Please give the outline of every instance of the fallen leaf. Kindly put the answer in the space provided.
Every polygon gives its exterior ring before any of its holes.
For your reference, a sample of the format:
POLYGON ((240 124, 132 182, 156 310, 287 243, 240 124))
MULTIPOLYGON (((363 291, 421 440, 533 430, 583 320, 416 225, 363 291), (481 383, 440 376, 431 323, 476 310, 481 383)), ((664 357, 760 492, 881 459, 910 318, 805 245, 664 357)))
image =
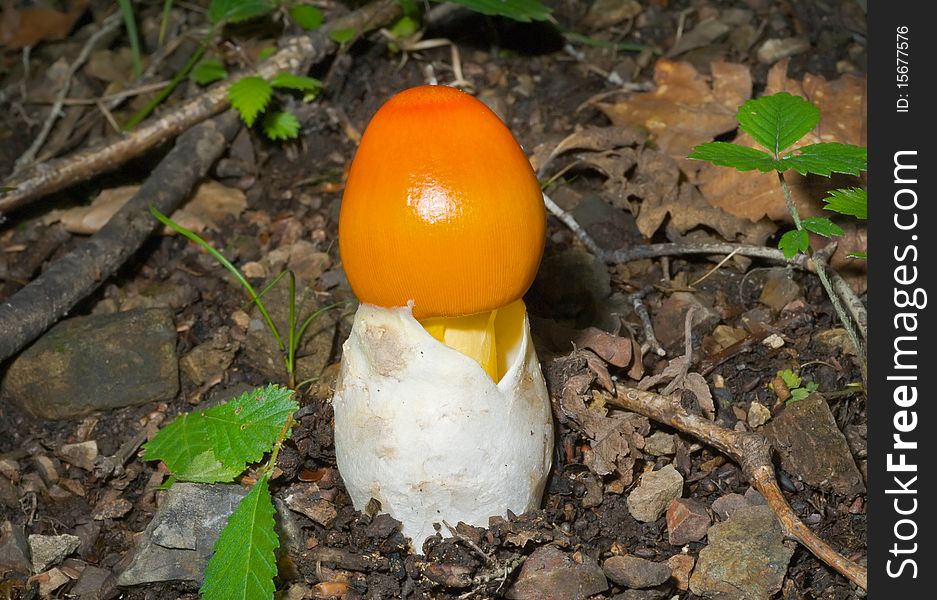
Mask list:
POLYGON ((0 46, 15 50, 34 45, 45 40, 59 40, 66 37, 79 17, 83 14, 88 4, 87 0, 71 0, 67 3, 68 7, 65 12, 53 9, 55 2, 39 2, 40 6, 16 10, 16 0, 4 0, 2 14, 0 18, 0 46))

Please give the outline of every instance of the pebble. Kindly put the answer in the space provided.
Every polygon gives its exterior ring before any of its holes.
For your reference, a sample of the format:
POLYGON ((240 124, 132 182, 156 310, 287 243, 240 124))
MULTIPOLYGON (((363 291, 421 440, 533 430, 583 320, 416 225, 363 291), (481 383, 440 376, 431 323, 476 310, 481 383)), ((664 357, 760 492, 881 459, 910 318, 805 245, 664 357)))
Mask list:
POLYGON ((644 451, 655 456, 665 456, 674 455, 676 448, 675 439, 675 435, 658 431, 645 439, 645 444, 644 451))
POLYGON ((724 520, 728 518, 738 510, 752 504, 743 496, 736 493, 730 493, 716 499, 713 503, 711 507, 713 511, 720 519, 724 520))
POLYGON ((667 563, 670 567, 672 571, 672 575, 677 589, 684 591, 688 589, 690 576, 696 561, 694 557, 688 554, 678 554, 668 558, 667 563))
POLYGON ((568 554, 550 544, 536 549, 525 562, 516 581, 507 592, 506 597, 513 600, 581 600, 604 591, 608 588, 608 582, 602 569, 594 559, 580 552, 568 554))
POLYGON ((50 567, 58 564, 67 556, 76 550, 80 544, 80 537, 68 534, 64 534, 52 536, 36 534, 31 534, 28 538, 28 543, 30 550, 33 572, 38 573, 45 571, 50 567))
POLYGON ((679 498, 672 501, 667 508, 666 517, 669 543, 674 546, 682 546, 690 542, 700 541, 706 536, 711 524, 711 518, 705 506, 697 500, 679 498))
POLYGON ((663 583, 670 579, 672 572, 670 566, 665 563, 660 563, 629 555, 609 557, 604 563, 602 567, 606 576, 614 582, 619 585, 634 589, 640 589, 652 587, 663 583))
POLYGON ((629 495, 627 499, 627 504, 629 511, 634 518, 643 522, 652 522, 657 520, 664 512, 671 501, 679 497, 682 493, 684 480, 682 476, 672 465, 667 465, 660 470, 645 473, 636 487, 629 495))

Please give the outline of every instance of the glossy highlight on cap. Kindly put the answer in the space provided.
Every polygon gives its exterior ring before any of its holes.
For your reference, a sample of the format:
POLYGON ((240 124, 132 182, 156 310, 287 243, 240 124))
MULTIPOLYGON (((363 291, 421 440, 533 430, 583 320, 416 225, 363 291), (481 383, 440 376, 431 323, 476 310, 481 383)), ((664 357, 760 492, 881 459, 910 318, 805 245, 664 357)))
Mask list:
POLYGON ((522 297, 532 283, 542 255, 545 234, 546 216, 539 184, 527 158, 504 123, 480 101, 465 93, 446 86, 420 86, 397 93, 377 111, 364 133, 349 174, 341 206, 339 237, 341 257, 350 285, 360 301, 389 308, 404 306, 411 300, 416 318, 469 315, 502 307, 522 297))

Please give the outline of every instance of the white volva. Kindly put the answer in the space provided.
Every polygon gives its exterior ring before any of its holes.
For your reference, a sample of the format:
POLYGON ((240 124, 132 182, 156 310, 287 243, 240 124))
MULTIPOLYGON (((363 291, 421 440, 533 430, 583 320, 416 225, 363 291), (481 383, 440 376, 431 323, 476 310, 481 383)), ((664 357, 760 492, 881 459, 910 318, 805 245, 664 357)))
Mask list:
POLYGON ((357 311, 351 335, 344 345, 341 372, 333 400, 337 465, 356 509, 362 510, 372 497, 381 503, 381 509, 402 522, 404 534, 412 539, 414 549, 419 550, 425 538, 434 533, 433 523, 462 521, 475 526, 487 526, 491 515, 505 515, 508 510, 518 514, 539 506, 551 461, 553 429, 548 395, 530 335, 526 314, 512 348, 507 349, 507 371, 496 385, 476 361, 434 339, 412 315, 409 308, 388 309, 362 304, 357 311))

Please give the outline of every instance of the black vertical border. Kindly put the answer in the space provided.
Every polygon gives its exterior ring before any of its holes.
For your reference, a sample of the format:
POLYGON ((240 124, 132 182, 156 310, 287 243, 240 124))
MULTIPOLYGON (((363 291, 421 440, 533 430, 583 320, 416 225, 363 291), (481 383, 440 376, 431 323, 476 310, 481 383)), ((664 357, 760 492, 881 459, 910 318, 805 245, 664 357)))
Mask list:
POLYGON ((868 5, 869 40, 868 121, 869 177, 869 329, 868 460, 869 496, 867 505, 869 598, 931 597, 934 592, 933 574, 937 560, 934 520, 935 453, 933 440, 937 438, 937 416, 932 399, 937 369, 934 347, 937 342, 937 308, 900 307, 902 290, 910 294, 922 289, 929 302, 937 302, 937 230, 937 216, 933 210, 937 129, 931 115, 937 108, 932 80, 937 59, 937 31, 933 22, 934 4, 918 0, 873 0, 868 5), (907 27, 908 57, 898 55, 898 27, 907 27), (907 87, 900 87, 899 57, 908 60, 907 87), (898 348, 917 354, 902 354, 900 362, 917 368, 895 369, 896 339, 898 348), (903 165, 915 164, 918 168, 899 171, 897 177, 907 181, 896 183, 896 155, 903 165), (905 442, 916 442, 917 448, 895 449, 895 433, 905 442), (916 471, 897 471, 887 468, 903 460, 916 471), (902 313, 915 313, 915 321, 896 316, 902 313), (896 224, 910 225, 916 216, 916 227, 903 230, 896 224), (910 403, 912 386, 917 390, 916 402, 910 403), (916 322, 916 331, 908 332, 905 326, 916 322), (893 379, 895 375, 916 378, 903 381, 893 379), (910 279, 912 274, 918 275, 913 283, 898 283, 910 279), (903 384, 909 388, 895 393, 903 384))

